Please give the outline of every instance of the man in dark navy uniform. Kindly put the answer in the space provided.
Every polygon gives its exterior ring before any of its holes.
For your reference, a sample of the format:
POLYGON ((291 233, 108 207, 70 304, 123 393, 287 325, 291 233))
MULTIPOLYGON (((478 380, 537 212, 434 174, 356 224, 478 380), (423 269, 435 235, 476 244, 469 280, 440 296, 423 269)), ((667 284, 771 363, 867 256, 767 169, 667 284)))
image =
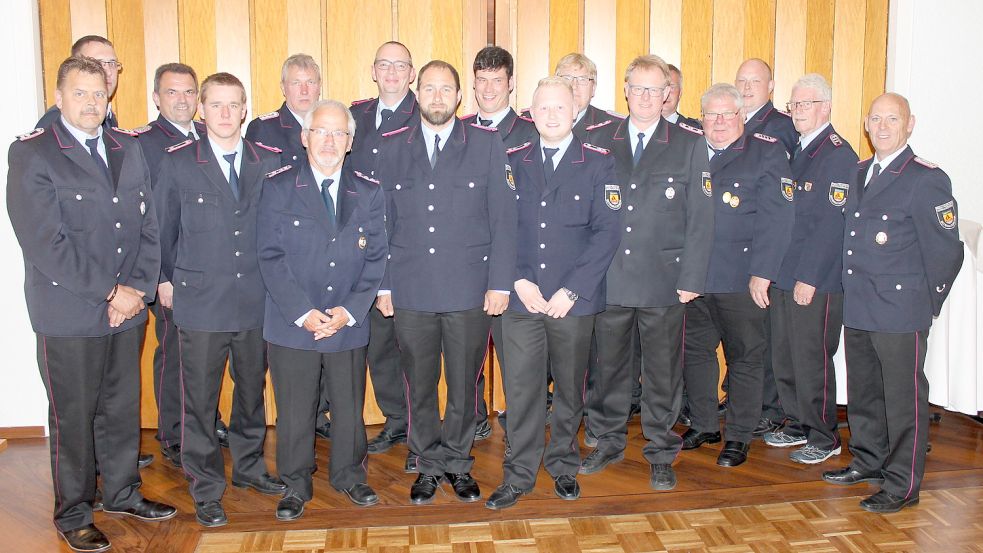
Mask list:
POLYGON ((842 265, 843 207, 856 167, 857 157, 849 143, 837 134, 830 123, 832 92, 824 78, 817 74, 808 74, 798 80, 793 87, 788 107, 800 138, 790 163, 796 186, 795 221, 791 242, 785 255, 779 277, 771 291, 770 325, 771 333, 771 356, 779 396, 786 418, 784 428, 764 434, 764 443, 776 447, 803 446, 790 454, 791 461, 808 464, 821 463, 842 450, 837 427, 836 383, 833 360, 842 327, 842 265))
POLYGON ((486 501, 487 508, 500 509, 514 505, 518 498, 533 489, 541 462, 554 480, 554 493, 562 499, 575 500, 581 495, 576 478, 580 462, 577 434, 582 419, 584 384, 595 315, 604 308, 606 271, 620 240, 620 187, 615 183, 614 164, 607 151, 581 142, 571 133, 575 111, 572 88, 566 80, 555 76, 541 80, 533 96, 532 111, 541 139, 510 151, 508 181, 518 196, 518 244, 514 288, 516 296, 501 322, 507 361, 503 366, 503 380, 510 413, 509 445, 504 461, 504 481, 486 501), (547 365, 553 363, 554 395, 549 445, 545 446, 547 365))
POLYGON ((161 229, 161 274, 158 292, 161 305, 172 308, 179 336, 183 401, 181 460, 196 507, 196 520, 206 527, 226 525, 228 519, 220 503, 226 487, 223 456, 214 431, 219 392, 227 359, 234 357, 230 370, 235 385, 230 426, 230 446, 233 468, 232 485, 251 488, 265 494, 279 494, 286 486, 268 474, 263 456, 266 427, 264 400, 266 365, 262 332, 264 291, 256 254, 256 210, 265 174, 279 167, 279 155, 240 138, 241 123, 246 113, 244 86, 234 75, 217 72, 202 83, 199 110, 207 125, 207 135, 198 141, 172 147, 161 165, 154 189, 161 229))
POLYGON ((111 548, 108 538, 93 525, 92 506, 96 495, 98 462, 105 511, 147 520, 165 520, 175 515, 175 508, 142 498, 137 462, 139 450, 140 350, 146 318, 145 303, 154 298, 160 260, 157 222, 150 193, 150 179, 141 149, 132 136, 102 127, 109 96, 103 66, 91 59, 71 56, 58 69, 56 98, 60 116, 48 127, 23 136, 10 147, 7 180, 7 206, 13 229, 24 254, 26 303, 37 338, 38 364, 48 397, 55 528, 73 550, 95 552, 111 548))
POLYGON ((672 64, 668 64, 670 79, 669 93, 663 106, 662 111, 662 116, 668 121, 673 124, 684 123, 692 127, 700 129, 702 125, 700 121, 683 115, 678 112, 678 106, 681 98, 681 94, 683 86, 683 77, 679 68, 672 64))
POLYGON ((795 148, 799 137, 788 114, 776 109, 770 98, 775 85, 771 68, 765 61, 757 58, 751 58, 742 63, 737 72, 734 84, 741 93, 744 101, 745 117, 745 134, 762 133, 779 139, 790 156, 795 148))
POLYGON ((670 88, 670 69, 661 58, 651 55, 636 58, 627 67, 624 89, 630 116, 619 124, 609 142, 617 167, 617 182, 622 188, 625 211, 619 250, 608 272, 607 309, 596 317, 597 369, 590 398, 589 425, 599 444, 584 460, 579 471, 591 474, 623 459, 627 440, 627 420, 632 388, 637 377, 630 377, 633 353, 633 329, 637 328, 642 358, 642 429, 648 442, 642 451, 651 466, 650 484, 654 489, 667 490, 676 487, 676 477, 671 465, 680 450, 681 438, 671 430, 681 410, 683 328, 686 305, 704 291, 713 236, 714 220, 709 161, 701 131, 683 123, 674 126, 662 117, 662 109, 670 88))
MULTIPOLYGON (((465 124, 477 124, 497 131, 506 150, 531 143, 537 138, 536 125, 529 119, 518 115, 509 104, 511 94, 515 87, 513 58, 507 50, 496 46, 489 46, 479 51, 473 63, 475 97, 478 107, 477 113, 461 118, 465 124)), ((483 373, 477 384, 480 396, 478 404, 478 424, 476 428, 476 441, 486 438, 492 433, 487 418, 487 405, 484 399, 485 382, 483 373)), ((492 335, 500 365, 504 363, 503 358, 502 316, 493 317, 492 335)), ((503 427, 506 419, 504 412, 499 415, 499 420, 503 427)))
POLYGON ((280 150, 282 161, 286 164, 294 163, 304 158, 305 154, 300 136, 303 117, 311 107, 320 97, 322 80, 320 68, 314 59, 308 54, 293 54, 284 61, 281 71, 281 81, 280 85, 285 101, 278 110, 259 116, 248 124, 245 136, 247 140, 280 150))
POLYGON ((916 123, 906 98, 889 92, 873 100, 864 124, 876 155, 860 163, 846 199, 843 269, 844 307, 844 340, 848 372, 848 407, 853 459, 848 467, 822 474, 825 481, 842 485, 866 481, 881 482, 881 490, 860 502, 861 508, 874 512, 895 512, 917 503, 925 466, 929 422, 928 383, 924 372, 927 338, 933 317, 938 315, 962 263, 964 253, 958 230, 958 207, 952 195, 949 177, 936 165, 916 156, 907 142, 916 123))
POLYGON ((794 219, 794 187, 784 147, 777 138, 759 133, 748 135, 744 129, 743 97, 736 87, 721 83, 713 86, 700 98, 714 188, 715 228, 704 296, 687 305, 685 336, 685 379, 691 407, 692 426, 683 436, 683 450, 721 441, 717 413, 717 385, 719 372, 716 349, 723 342, 729 381, 729 404, 726 415, 725 431, 727 440, 717 462, 719 466, 734 467, 745 462, 754 428, 760 415, 769 285, 778 278, 783 256, 787 250, 794 219))
MULTIPOLYGON (((374 175, 383 134, 395 131, 406 126, 418 126, 420 120, 416 97, 409 86, 417 78, 409 50, 400 42, 386 42, 377 49, 371 70, 373 80, 377 85, 379 93, 378 98, 354 102, 350 109, 356 121, 356 132, 349 159, 353 168, 366 175, 374 175)), ((383 429, 368 442, 368 453, 373 454, 385 453, 395 445, 406 441, 408 422, 405 385, 403 381, 399 349, 397 345, 394 318, 385 316, 377 309, 371 309, 369 315, 369 337, 367 349, 367 360, 376 402, 386 419, 383 429)), ((408 451, 405 467, 406 472, 416 472, 417 456, 408 451)))
POLYGON ((355 131, 355 121, 346 106, 334 100, 318 101, 304 118, 302 138, 308 156, 297 167, 287 166, 274 172, 263 188, 258 215, 258 256, 267 292, 264 335, 270 345, 270 369, 277 401, 277 468, 288 490, 277 506, 276 517, 280 520, 298 519, 313 496, 311 468, 314 464, 315 422, 320 393, 319 384, 324 381, 331 402, 333 423, 329 483, 359 506, 376 504, 379 498, 366 482, 366 439, 363 417, 365 390, 365 349, 369 333, 367 317, 384 274, 388 247, 385 233, 383 193, 377 183, 343 165, 355 131))
POLYGON ((461 99, 460 81, 456 70, 444 61, 434 60, 419 70, 418 92, 422 124, 404 128, 385 137, 380 154, 379 175, 387 197, 387 222, 390 244, 390 261, 376 307, 387 317, 394 313, 410 410, 408 435, 410 450, 419 455, 419 475, 410 492, 411 503, 430 503, 442 479, 447 479, 461 501, 478 501, 482 495, 470 472, 474 459, 470 454, 476 425, 476 380, 485 358, 492 316, 500 315, 507 307, 515 270, 516 217, 514 193, 506 182, 506 156, 498 135, 483 127, 464 124, 453 115, 461 99), (437 385, 441 370, 441 352, 445 359, 444 372, 447 388, 447 403, 442 425, 438 412, 437 385))
POLYGON ((593 61, 580 53, 570 53, 561 58, 556 65, 554 74, 568 80, 573 88, 577 111, 573 132, 581 142, 595 144, 601 141, 601 137, 610 136, 612 127, 617 125, 624 116, 600 109, 591 104, 597 88, 597 69, 593 61))
MULTIPOLYGON (((117 116, 112 109, 111 101, 117 89, 119 73, 122 69, 122 65, 118 59, 112 42, 105 38, 97 35, 89 35, 79 38, 72 46, 70 56, 84 56, 94 59, 101 64, 106 75, 106 82, 108 94, 106 116, 102 124, 108 130, 118 126, 117 116)), ((46 128, 58 120, 60 113, 60 106, 54 105, 47 110, 36 124, 35 128, 46 128)))

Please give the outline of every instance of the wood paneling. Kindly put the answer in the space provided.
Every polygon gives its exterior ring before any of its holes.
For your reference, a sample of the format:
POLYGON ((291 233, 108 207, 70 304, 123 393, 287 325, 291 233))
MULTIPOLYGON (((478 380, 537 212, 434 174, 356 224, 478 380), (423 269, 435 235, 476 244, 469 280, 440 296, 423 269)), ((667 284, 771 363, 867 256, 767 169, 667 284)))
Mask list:
POLYGON ((144 25, 133 25, 134 21, 143 22, 143 0, 108 0, 106 4, 108 20, 108 36, 113 43, 118 60, 125 60, 123 67, 119 74, 118 88, 113 101, 113 110, 117 112, 120 126, 124 128, 133 128, 144 124, 147 120, 147 99, 149 95, 145 75, 146 74, 144 25))
POLYGON ((42 54, 43 75, 44 79, 46 105, 50 106, 55 103, 55 94, 57 71, 60 64, 70 53, 71 46, 73 42, 71 33, 72 25, 69 0, 39 0, 39 19, 42 23, 40 31, 42 54))
POLYGON ((616 27, 618 31, 615 37, 616 48, 614 70, 617 78, 608 83, 598 82, 598 88, 606 87, 613 88, 615 101, 614 109, 621 113, 628 113, 627 103, 624 93, 624 69, 634 58, 648 53, 649 46, 649 5, 647 0, 617 0, 616 11, 616 27))
POLYGON ((746 9, 745 0, 715 0, 713 10, 712 58, 712 82, 733 82, 737 69, 741 63, 746 58, 744 54, 746 9))
POLYGON ((551 73, 559 59, 571 52, 582 52, 584 47, 584 0, 551 0, 549 4, 549 47, 550 51, 548 67, 551 73))
MULTIPOLYGON (((337 99, 343 102, 377 96, 376 87, 371 78, 371 68, 375 52, 379 45, 386 41, 395 39, 392 17, 392 6, 390 0, 366 0, 355 2, 344 0, 327 0, 324 22, 326 29, 326 64, 321 67, 327 77, 321 91, 324 97, 337 99)), ((416 67, 423 66, 418 55, 413 60, 416 67)))
POLYGON ((779 106, 787 102, 791 94, 791 89, 797 79, 806 73, 805 69, 806 47, 806 28, 807 0, 783 0, 777 3, 776 16, 775 48, 774 79, 776 83, 773 96, 779 106))
POLYGON ((251 110, 253 114, 263 114, 278 108, 284 99, 280 86, 282 62, 291 54, 287 51, 288 9, 286 0, 249 0, 250 50, 250 61, 252 93, 252 103, 251 110))
MULTIPOLYGON (((744 46, 744 58, 759 58, 764 60, 770 65, 774 67, 776 23, 776 0, 746 0, 744 46)), ((734 70, 736 74, 736 65, 734 70)))
POLYGON ((511 51, 516 56, 521 55, 521 63, 517 63, 515 75, 516 79, 516 101, 521 108, 531 105, 531 97, 537 83, 542 77, 552 74, 550 63, 549 34, 543 30, 548 29, 549 13, 549 0, 509 0, 517 3, 517 19, 516 34, 514 38, 515 46, 511 51))
MULTIPOLYGON (((143 4, 144 25, 145 77, 147 95, 145 99, 147 106, 148 121, 157 117, 157 109, 151 96, 156 68, 166 63, 180 61, 178 18, 178 0, 153 0, 143 4)), ((199 74, 199 78, 205 77, 199 74)))
POLYGON ((42 438, 45 436, 45 428, 42 426, 25 426, 21 427, 0 427, 0 437, 7 439, 42 438))
POLYGON ((668 63, 679 66, 681 62, 682 0, 650 0, 650 53, 660 56, 668 63))
MULTIPOLYGON (((597 65, 597 77, 595 98, 592 103, 607 109, 613 108, 617 98, 624 98, 623 90, 616 83, 623 83, 624 68, 618 68, 615 63, 616 43, 612 38, 617 35, 617 12, 615 3, 607 0, 585 0, 585 43, 583 53, 597 65)), ((520 58, 525 54, 519 52, 520 58)))
POLYGON ((863 93, 864 56, 858 54, 864 50, 864 31, 866 23, 866 0, 837 0, 835 8, 832 77, 830 83, 834 88, 834 100, 832 107, 831 120, 834 127, 850 141, 855 149, 859 145, 855 137, 861 136, 862 130, 861 120, 863 93))
MULTIPOLYGON (((887 37, 889 0, 867 0, 864 52, 862 101, 861 106, 863 117, 874 99, 885 91, 886 68, 887 62, 887 37)), ((869 141, 862 132, 858 137, 850 137, 851 142, 858 151, 861 159, 871 156, 873 151, 869 141)))
POLYGON ((680 68, 684 76, 684 89, 679 108, 681 113, 695 116, 700 113, 700 96, 712 83, 713 46, 714 6, 713 0, 687 0, 683 3, 682 18, 682 54, 680 68))
POLYGON ((200 80, 216 71, 217 57, 215 38, 215 6, 213 0, 178 0, 178 20, 180 61, 195 68, 200 80))
POLYGON ((834 0, 808 0, 807 11, 806 44, 806 60, 805 73, 818 73, 824 76, 827 80, 831 80, 832 72, 833 37, 834 15, 834 0))

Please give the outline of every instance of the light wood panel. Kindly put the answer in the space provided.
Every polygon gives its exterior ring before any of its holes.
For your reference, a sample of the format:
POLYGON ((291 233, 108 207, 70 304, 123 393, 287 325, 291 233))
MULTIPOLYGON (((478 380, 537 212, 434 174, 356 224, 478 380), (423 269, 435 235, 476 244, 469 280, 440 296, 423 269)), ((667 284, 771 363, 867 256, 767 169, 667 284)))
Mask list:
POLYGON ((132 25, 133 21, 143 22, 143 0, 108 0, 106 4, 108 21, 108 34, 112 39, 118 60, 126 60, 119 76, 117 91, 113 100, 113 110, 117 112, 120 126, 124 128, 133 128, 144 124, 147 120, 147 99, 149 95, 145 75, 145 50, 144 25, 132 25))
POLYGON ((584 0, 551 0, 549 7, 549 47, 550 51, 548 69, 552 70, 560 59, 568 53, 583 51, 584 45, 584 0))
POLYGON ((637 56, 647 54, 649 46, 649 5, 647 0, 617 0, 616 12, 618 32, 615 37, 616 46, 614 70, 616 77, 612 83, 598 83, 598 88, 606 86, 613 89, 615 101, 614 109, 621 113, 628 113, 627 102, 624 93, 624 68, 637 56))
POLYGON ((806 45, 806 73, 819 73, 829 80, 832 76, 833 34, 835 0, 808 0, 807 12, 806 45))
POLYGON ((39 0, 39 20, 43 22, 40 26, 40 31, 42 50, 43 78, 45 89, 45 104, 49 106, 55 104, 55 94, 57 71, 60 64, 70 53, 71 46, 73 42, 71 31, 72 25, 69 0, 39 0))
MULTIPOLYGON (((857 54, 864 50, 864 32, 866 24, 866 0, 837 0, 834 17, 833 59, 831 83, 835 83, 835 101, 832 105, 831 118, 837 131, 848 137, 860 137, 862 133, 862 104, 863 98, 864 56, 857 54)), ((850 140, 855 149, 859 145, 856 140, 850 140)))
MULTIPOLYGON (((613 108, 617 98, 623 97, 623 90, 619 90, 615 83, 623 82, 623 68, 617 68, 615 59, 616 41, 611 39, 617 35, 617 16, 616 3, 608 0, 585 0, 585 41, 583 53, 597 65, 596 93, 592 103, 598 106, 603 106, 607 109, 613 108)), ((520 58, 524 53, 520 52, 520 58)))
POLYGON ((805 74, 806 52, 806 32, 807 24, 806 17, 808 0, 783 0, 777 3, 776 16, 775 49, 774 78, 776 83, 773 96, 779 106, 791 97, 791 89, 795 81, 801 76, 805 74))
MULTIPOLYGON (((861 107, 863 116, 874 99, 885 91, 887 56, 888 18, 889 0, 868 0, 866 10, 865 44, 864 42, 863 86, 861 107)), ((851 143, 857 149, 862 159, 869 157, 874 153, 869 141, 864 134, 851 143)))
POLYGON ((714 4, 712 0, 687 0, 683 3, 682 20, 683 24, 681 34, 683 48, 680 68, 684 76, 684 87, 679 107, 680 112, 694 117, 700 113, 700 95, 712 84, 711 73, 713 57, 713 28, 714 4))
POLYGON ((252 93, 252 110, 253 115, 266 113, 278 108, 284 99, 280 86, 282 62, 290 55, 287 49, 288 44, 285 33, 288 29, 288 9, 286 0, 249 0, 250 58, 252 93))
MULTIPOLYGON (((158 112, 151 95, 153 88, 153 82, 156 69, 163 64, 173 62, 180 59, 178 20, 178 0, 153 0, 143 4, 143 20, 145 63, 145 78, 147 94, 145 99, 147 107, 147 120, 155 119, 158 112)), ((203 74, 198 77, 203 78, 203 74)))
POLYGON ((712 53, 713 57, 711 73, 713 82, 733 82, 737 68, 745 58, 744 51, 745 11, 745 0, 715 0, 713 10, 713 20, 712 53))
POLYGON ((770 65, 774 67, 776 23, 776 0, 746 0, 745 14, 744 48, 744 58, 759 58, 764 60, 770 65))
POLYGON ((651 0, 650 7, 650 52, 660 56, 668 63, 679 66, 681 62, 682 0, 651 0))

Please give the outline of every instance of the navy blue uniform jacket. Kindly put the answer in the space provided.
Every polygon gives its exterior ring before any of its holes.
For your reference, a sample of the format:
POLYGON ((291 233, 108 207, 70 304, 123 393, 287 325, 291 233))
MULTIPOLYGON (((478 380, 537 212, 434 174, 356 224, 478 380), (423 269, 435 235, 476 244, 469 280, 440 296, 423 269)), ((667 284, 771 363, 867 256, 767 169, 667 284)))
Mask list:
POLYGON ((250 141, 280 150, 281 159, 283 164, 295 164, 306 157, 306 150, 301 141, 301 134, 302 126, 289 110, 284 102, 279 110, 262 115, 251 121, 247 127, 245 138, 250 141))
MULTIPOLYGON (((133 130, 139 134, 139 142, 144 151, 152 181, 156 181, 160 164, 166 155, 166 149, 189 139, 185 133, 177 128, 161 115, 157 119, 140 128, 133 130)), ((205 136, 206 130, 204 123, 195 120, 194 124, 199 137, 205 136)))
POLYGON ((420 125, 420 115, 415 95, 412 91, 408 91, 406 96, 388 120, 382 122, 377 130, 375 121, 379 98, 358 101, 353 103, 350 109, 356 121, 356 131, 351 152, 348 156, 354 169, 374 178, 382 139, 382 134, 394 131, 406 126, 420 125))
POLYGON ((778 138, 789 155, 793 152, 799 140, 799 136, 789 115, 776 108, 769 99, 745 125, 745 135, 752 136, 755 132, 778 138))

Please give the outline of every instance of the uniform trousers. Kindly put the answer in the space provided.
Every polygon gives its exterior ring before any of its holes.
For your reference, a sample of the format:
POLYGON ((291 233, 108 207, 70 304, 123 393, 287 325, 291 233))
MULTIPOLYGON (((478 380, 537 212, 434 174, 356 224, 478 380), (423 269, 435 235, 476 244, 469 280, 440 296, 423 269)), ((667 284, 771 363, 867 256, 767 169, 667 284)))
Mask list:
POLYGON ((793 292, 772 288, 770 292, 771 355, 777 387, 786 418, 785 433, 796 436, 806 436, 809 445, 829 451, 841 446, 837 427, 836 382, 833 357, 838 348, 843 312, 843 293, 816 293, 809 305, 799 305, 794 301, 793 292))
POLYGON ((234 363, 229 363, 230 374, 234 383, 232 409, 229 427, 229 445, 233 467, 232 479, 257 480, 267 473, 264 457, 264 443, 266 432, 264 396, 266 364, 265 359, 265 344, 261 328, 235 332, 216 332, 198 331, 179 328, 181 368, 181 386, 183 394, 182 444, 181 457, 183 467, 190 484, 190 493, 196 502, 219 501, 224 493, 226 486, 223 455, 215 432, 216 414, 225 366, 230 357, 234 357, 234 363))
POLYGON ((766 348, 766 311, 755 304, 748 292, 707 294, 687 304, 684 352, 684 375, 691 409, 692 429, 702 432, 716 432, 720 429, 717 412, 719 370, 716 349, 722 341, 727 366, 729 403, 725 423, 726 440, 749 443, 761 413, 763 365, 766 348))
POLYGON ((393 317, 386 317, 373 306, 369 314, 370 335, 367 350, 368 369, 371 376, 376 402, 386 419, 386 426, 395 432, 405 432, 407 425, 407 412, 406 393, 400 365, 400 353, 396 338, 395 322, 393 317))
POLYGON ((591 428, 598 438, 597 449, 609 454, 624 451, 627 438, 627 417, 634 381, 630 377, 634 360, 638 357, 635 353, 634 329, 638 330, 638 340, 644 360, 641 378, 642 385, 641 410, 643 434, 648 441, 642 452, 650 464, 667 464, 673 461, 681 448, 682 440, 672 429, 681 408, 683 324, 686 311, 683 303, 674 306, 641 308, 610 305, 595 320, 598 360, 590 419, 591 428))
POLYGON ((40 372, 49 400, 50 455, 54 502, 54 524, 63 533, 92 524, 92 503, 95 497, 97 463, 100 471, 103 501, 107 510, 123 510, 131 507, 142 499, 139 489, 141 482, 137 467, 139 450, 140 350, 143 334, 142 325, 114 334, 98 337, 54 337, 37 334, 37 355, 40 372))
POLYGON ((153 363, 154 390, 158 413, 158 429, 156 438, 164 448, 180 444, 180 430, 182 409, 180 383, 180 358, 178 342, 178 331, 173 321, 173 311, 161 305, 159 301, 150 306, 155 318, 154 329, 158 344, 154 352, 153 363))
MULTIPOLYGON (((598 389, 604 387, 604 383, 598 384, 599 379, 609 380, 611 376, 604 376, 599 365, 596 330, 591 339, 591 347, 588 362, 587 393, 585 407, 585 434, 596 438, 598 435, 592 421, 612 416, 610 413, 605 413, 607 403, 604 390, 598 389)), ((642 393, 641 375, 643 362, 642 358, 641 345, 637 320, 635 320, 629 334, 631 358, 627 374, 621 376, 628 380, 631 386, 629 399, 623 410, 626 420, 631 406, 636 406, 640 405, 642 393)))
POLYGON ((568 316, 558 319, 541 314, 531 314, 508 311, 503 316, 502 329, 508 363, 503 365, 503 380, 508 410, 508 434, 510 447, 503 464, 505 482, 524 490, 530 490, 534 487, 541 462, 553 478, 564 475, 576 476, 581 465, 577 437, 583 413, 587 366, 594 316, 568 316), (545 446, 547 368, 552 361, 553 375, 553 399, 549 444, 545 446))
POLYGON ((774 357, 771 351, 773 340, 771 333, 774 326, 770 321, 773 311, 769 309, 766 314, 765 331, 765 341, 766 349, 763 355, 762 402, 760 418, 766 418, 776 423, 781 423, 787 416, 783 403, 780 398, 773 362, 774 357))
POLYGON ((367 444, 363 415, 366 380, 366 347, 339 352, 326 353, 296 349, 270 344, 269 349, 270 368, 277 408, 277 429, 276 463, 280 477, 287 486, 288 492, 298 494, 305 502, 313 498, 311 467, 315 466, 314 454, 315 428, 320 382, 326 382, 332 409, 332 432, 329 463, 329 482, 336 490, 346 490, 357 484, 366 482, 366 466, 367 444))
POLYGON ((853 456, 852 467, 861 471, 882 471, 885 479, 880 489, 903 498, 917 497, 924 473, 929 423, 929 386, 924 371, 928 330, 904 333, 887 333, 859 330, 847 327, 843 330, 847 368, 848 416, 851 433, 849 448, 853 456))
POLYGON ((410 450, 420 456, 418 466, 420 474, 439 475, 446 473, 465 473, 470 471, 474 461, 470 454, 477 420, 477 381, 484 363, 492 319, 479 307, 462 311, 439 313, 397 309, 395 315, 397 341, 400 345, 401 358, 408 398, 408 444, 410 450), (444 372, 447 394, 443 424, 440 418, 438 404, 438 383, 441 373, 441 354, 443 354, 444 372))

